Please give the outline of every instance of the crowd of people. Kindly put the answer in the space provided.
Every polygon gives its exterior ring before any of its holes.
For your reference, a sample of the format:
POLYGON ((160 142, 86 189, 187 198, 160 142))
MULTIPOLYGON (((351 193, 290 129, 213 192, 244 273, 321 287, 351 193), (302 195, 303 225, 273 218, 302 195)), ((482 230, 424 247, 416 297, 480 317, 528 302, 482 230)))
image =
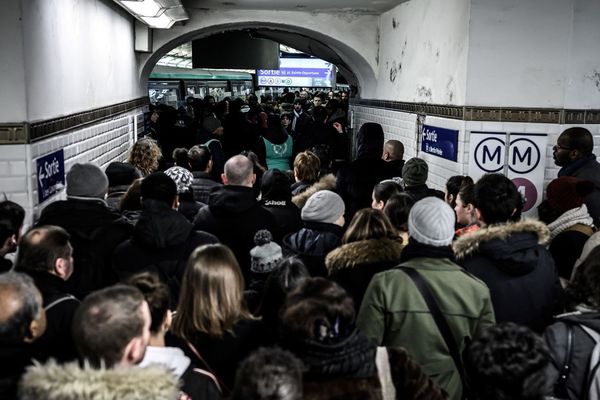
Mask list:
POLYGON ((599 398, 600 376, 597 371, 600 348, 600 233, 595 233, 600 217, 600 165, 593 154, 593 136, 584 128, 567 128, 554 146, 554 158, 561 171, 548 187, 536 219, 522 217, 523 199, 512 181, 502 174, 487 174, 476 181, 466 176, 453 176, 442 191, 428 187, 428 162, 418 157, 405 160, 402 142, 385 139, 381 125, 366 122, 355 135, 356 156, 349 161, 343 101, 329 100, 323 108, 321 97, 290 93, 281 104, 236 101, 214 104, 209 97, 179 111, 195 134, 188 144, 176 143, 163 123, 167 111, 156 108, 151 135, 135 142, 126 162, 113 162, 103 170, 92 163, 74 164, 66 175, 66 199, 45 206, 34 226, 23 233, 24 209, 11 201, 0 202, 0 397, 30 399, 120 398, 187 399, 490 399, 599 398), (277 113, 289 106, 293 113, 277 113))

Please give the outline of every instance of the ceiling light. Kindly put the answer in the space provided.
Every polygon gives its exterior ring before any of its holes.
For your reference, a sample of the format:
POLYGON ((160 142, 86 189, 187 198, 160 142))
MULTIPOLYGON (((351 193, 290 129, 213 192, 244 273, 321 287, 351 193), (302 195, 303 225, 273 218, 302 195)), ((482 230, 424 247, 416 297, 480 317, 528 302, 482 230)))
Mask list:
POLYGON ((143 22, 152 28, 163 29, 168 29, 177 21, 181 21, 189 19, 189 15, 182 5, 181 0, 113 0, 124 8, 137 19, 143 22))
POLYGON ((173 19, 169 18, 167 14, 164 13, 157 17, 141 17, 142 20, 152 28, 165 29, 169 29, 173 25, 175 21, 173 19))
POLYGON ((163 8, 157 4, 154 0, 144 0, 140 1, 123 1, 120 3, 132 13, 140 17, 157 17, 163 12, 163 8))

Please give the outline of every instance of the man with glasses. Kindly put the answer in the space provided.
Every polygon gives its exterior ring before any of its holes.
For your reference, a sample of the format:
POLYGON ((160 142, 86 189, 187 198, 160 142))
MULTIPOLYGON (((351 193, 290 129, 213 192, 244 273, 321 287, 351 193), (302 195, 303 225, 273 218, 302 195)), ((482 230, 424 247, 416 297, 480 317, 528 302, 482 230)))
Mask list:
POLYGON ((553 148, 553 156, 555 164, 562 167, 557 176, 570 176, 591 181, 595 184, 596 189, 585 201, 588 211, 593 218, 596 226, 600 226, 600 164, 593 153, 593 137, 589 130, 581 127, 574 127, 565 130, 559 137, 553 148))

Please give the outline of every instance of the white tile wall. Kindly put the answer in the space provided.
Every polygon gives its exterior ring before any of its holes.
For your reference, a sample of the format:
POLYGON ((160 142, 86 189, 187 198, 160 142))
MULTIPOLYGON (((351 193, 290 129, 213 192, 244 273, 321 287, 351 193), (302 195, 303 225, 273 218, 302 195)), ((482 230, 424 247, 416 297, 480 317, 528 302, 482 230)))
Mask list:
MULTIPOLYGON (((391 139, 401 140, 405 147, 405 160, 417 155, 427 161, 430 168, 428 186, 443 190, 447 179, 454 175, 468 174, 469 150, 469 131, 528 133, 548 133, 548 144, 546 154, 545 186, 556 177, 559 168, 553 164, 552 148, 561 132, 573 125, 525 123, 464 121, 430 116, 426 116, 424 123, 430 125, 459 131, 459 138, 458 159, 456 163, 428 154, 417 151, 417 115, 393 110, 360 106, 352 106, 352 124, 355 134, 364 122, 375 122, 381 124, 385 133, 386 140, 391 139)), ((600 157, 600 125, 584 125, 594 136, 595 154, 600 157)))
POLYGON ((138 109, 128 113, 122 114, 82 128, 66 132, 60 135, 29 145, 0 145, 0 192, 6 193, 7 198, 20 204, 27 210, 26 225, 30 225, 39 215, 40 209, 53 201, 66 197, 64 193, 60 193, 48 199, 43 204, 38 204, 36 164, 36 159, 60 149, 64 148, 65 166, 66 173, 74 163, 92 162, 104 169, 111 161, 125 161, 129 149, 133 143, 134 134, 137 128, 133 118, 143 113, 143 109, 138 109))

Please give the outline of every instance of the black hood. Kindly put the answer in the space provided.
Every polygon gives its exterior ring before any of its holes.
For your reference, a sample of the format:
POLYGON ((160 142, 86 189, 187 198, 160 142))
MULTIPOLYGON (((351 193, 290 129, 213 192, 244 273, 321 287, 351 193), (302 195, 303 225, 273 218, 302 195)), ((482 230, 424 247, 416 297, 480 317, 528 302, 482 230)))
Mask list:
POLYGON ((280 200, 291 201, 292 194, 291 189, 291 181, 285 173, 277 169, 271 169, 264 173, 261 179, 261 189, 262 199, 269 200, 280 200))
POLYGON ((326 223, 305 223, 305 227, 298 232, 287 235, 283 240, 283 247, 299 255, 317 256, 321 256, 325 257, 329 252, 337 247, 341 244, 341 238, 343 235, 343 229, 337 225, 326 223))
POLYGON ((121 219, 119 214, 115 211, 109 208, 103 200, 95 199, 86 200, 74 199, 54 202, 49 205, 43 210, 37 225, 59 225, 68 231, 77 230, 80 235, 92 234, 94 230, 101 226, 107 225, 121 219))
POLYGON ((384 136, 383 130, 380 124, 376 123, 364 123, 361 127, 357 134, 357 158, 381 158, 383 152, 384 136))
POLYGON ((257 205, 256 195, 253 188, 235 185, 225 185, 216 188, 211 191, 208 204, 211 212, 216 216, 229 216, 246 212, 257 205))
POLYGON ((144 208, 140 217, 134 229, 133 236, 133 241, 143 247, 148 247, 156 249, 160 249, 181 244, 187 240, 193 229, 193 224, 188 221, 183 215, 172 209, 165 203, 147 198, 143 203, 144 208))

